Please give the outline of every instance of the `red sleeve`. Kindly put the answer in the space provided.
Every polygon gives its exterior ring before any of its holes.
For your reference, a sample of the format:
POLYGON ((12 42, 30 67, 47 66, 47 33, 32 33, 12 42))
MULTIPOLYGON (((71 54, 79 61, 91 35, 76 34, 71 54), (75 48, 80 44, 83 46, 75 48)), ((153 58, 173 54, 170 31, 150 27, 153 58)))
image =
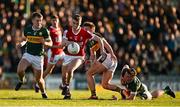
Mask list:
POLYGON ((86 36, 88 39, 92 39, 94 37, 93 33, 91 33, 87 31, 85 32, 87 33, 86 36))

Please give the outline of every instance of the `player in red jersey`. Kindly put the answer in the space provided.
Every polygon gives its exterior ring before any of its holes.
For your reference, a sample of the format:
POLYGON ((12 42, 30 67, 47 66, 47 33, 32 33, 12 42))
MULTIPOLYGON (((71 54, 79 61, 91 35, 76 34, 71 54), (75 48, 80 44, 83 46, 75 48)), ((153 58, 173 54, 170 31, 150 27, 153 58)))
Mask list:
POLYGON ((70 81, 73 76, 73 72, 84 62, 85 54, 85 45, 87 42, 87 40, 92 39, 96 41, 100 44, 100 49, 102 54, 104 52, 104 48, 103 43, 99 37, 92 33, 88 32, 80 27, 82 19, 83 18, 79 15, 77 14, 73 16, 72 21, 72 27, 71 27, 67 30, 64 32, 63 39, 64 44, 61 46, 65 45, 66 47, 69 43, 76 42, 80 45, 80 50, 78 54, 71 54, 67 52, 64 58, 63 64, 62 67, 62 82, 63 84, 61 86, 62 91, 62 95, 64 95, 64 99, 70 99, 71 97, 70 91, 69 88, 70 81))
POLYGON ((45 78, 48 74, 52 73, 52 71, 55 66, 55 65, 59 60, 63 60, 64 52, 63 53, 63 48, 55 48, 60 45, 61 45, 62 41, 62 34, 61 30, 59 26, 59 20, 57 15, 53 15, 51 18, 51 24, 52 24, 49 29, 51 38, 53 42, 53 46, 48 50, 48 64, 46 69, 44 73, 43 74, 43 78, 45 78))
MULTIPOLYGON (((52 47, 48 50, 48 63, 46 69, 43 73, 43 78, 45 79, 49 73, 50 74, 51 74, 53 69, 54 69, 56 63, 60 60, 62 61, 63 59, 64 53, 62 48, 55 48, 60 45, 61 45, 62 39, 62 34, 61 30, 59 26, 59 20, 57 15, 53 15, 51 18, 51 25, 49 29, 51 38, 53 43, 52 47)), ((35 87, 35 91, 38 92, 39 90, 39 88, 36 83, 35 87)))

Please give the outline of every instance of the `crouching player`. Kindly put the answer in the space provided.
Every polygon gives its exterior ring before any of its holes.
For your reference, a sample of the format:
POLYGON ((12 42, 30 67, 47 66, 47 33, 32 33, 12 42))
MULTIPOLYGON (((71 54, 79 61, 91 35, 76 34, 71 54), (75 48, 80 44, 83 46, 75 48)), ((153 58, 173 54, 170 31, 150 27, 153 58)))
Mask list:
POLYGON ((149 91, 147 88, 147 86, 140 81, 136 75, 137 75, 137 73, 135 69, 133 68, 131 68, 127 65, 125 65, 122 70, 122 75, 121 73, 120 81, 123 86, 125 86, 125 89, 121 91, 122 99, 127 100, 133 100, 138 96, 142 99, 147 100, 145 99, 150 100, 153 98, 157 98, 163 95, 164 94, 166 94, 174 98, 175 98, 175 93, 171 90, 169 86, 167 86, 162 90, 156 90, 151 93, 149 91))
MULTIPOLYGON (((104 43, 104 47, 107 51, 107 53, 100 54, 99 56, 100 56, 96 61, 95 59, 93 63, 88 70, 86 76, 87 74, 87 80, 89 88, 91 91, 91 97, 90 95, 89 99, 98 99, 97 95, 96 94, 95 83, 94 79, 94 75, 97 74, 102 73, 102 86, 105 90, 106 89, 114 91, 119 92, 122 90, 119 87, 110 83, 112 78, 113 78, 114 72, 117 66, 117 59, 111 47, 107 41, 103 38, 101 38, 103 42, 104 43)), ((86 22, 83 24, 83 28, 90 32, 94 33, 95 29, 95 25, 91 22, 86 22)), ((96 44, 93 46, 99 47, 98 44, 96 44)), ((96 33, 96 35, 99 35, 101 37, 103 36, 96 33)), ((93 50, 97 50, 99 49, 95 49, 93 50)), ((91 53, 93 53, 92 51, 91 53)))

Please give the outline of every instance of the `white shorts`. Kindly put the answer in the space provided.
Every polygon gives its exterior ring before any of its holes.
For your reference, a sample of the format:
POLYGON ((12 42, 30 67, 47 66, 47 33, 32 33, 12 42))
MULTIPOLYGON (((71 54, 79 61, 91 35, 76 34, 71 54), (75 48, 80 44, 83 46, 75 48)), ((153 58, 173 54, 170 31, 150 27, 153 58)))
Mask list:
POLYGON ((152 98, 152 96, 148 89, 146 85, 142 83, 143 88, 144 86, 145 92, 143 94, 147 96, 146 99, 147 100, 151 100, 152 98))
POLYGON ((43 56, 38 56, 32 55, 28 53, 24 53, 22 57, 22 59, 26 59, 28 62, 32 64, 32 67, 38 70, 43 70, 44 58, 43 56))
POLYGON ((117 66, 117 61, 115 61, 111 59, 111 55, 109 54, 104 54, 100 56, 97 61, 100 61, 98 62, 102 63, 102 66, 103 64, 106 68, 114 73, 117 66))
POLYGON ((65 54, 64 56, 63 65, 67 65, 68 64, 75 59, 81 59, 83 62, 85 58, 84 56, 73 56, 67 55, 65 54))
POLYGON ((63 59, 65 55, 63 51, 61 54, 59 54, 52 56, 52 52, 51 49, 49 49, 47 54, 48 56, 48 63, 52 64, 56 64, 58 61, 63 59))

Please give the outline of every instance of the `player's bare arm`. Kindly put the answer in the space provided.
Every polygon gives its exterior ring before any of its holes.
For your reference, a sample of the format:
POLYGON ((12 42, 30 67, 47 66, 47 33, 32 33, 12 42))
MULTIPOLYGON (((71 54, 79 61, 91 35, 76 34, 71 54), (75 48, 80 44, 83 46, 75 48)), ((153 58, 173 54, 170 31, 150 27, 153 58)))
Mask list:
POLYGON ((62 41, 61 45, 57 46, 58 45, 53 45, 49 48, 62 48, 62 49, 72 43, 74 42, 70 41, 66 40, 68 39, 63 38, 62 41))
POLYGON ((25 36, 23 36, 21 41, 18 41, 16 44, 16 49, 17 49, 22 47, 26 44, 27 40, 25 36))
POLYGON ((102 39, 99 37, 95 35, 94 36, 92 39, 98 42, 100 47, 100 51, 101 53, 105 53, 104 45, 102 39))
POLYGON ((90 60, 94 61, 95 59, 96 61, 96 51, 91 48, 90 49, 90 60))
POLYGON ((52 40, 48 38, 48 39, 41 38, 40 37, 39 42, 46 46, 51 47, 52 45, 52 40))
POLYGON ((125 99, 128 100, 135 100, 136 94, 132 94, 132 92, 129 97, 125 99))
POLYGON ((103 38, 103 42, 106 49, 111 55, 112 59, 116 59, 115 60, 117 59, 114 53, 112 48, 108 42, 104 39, 103 38))

